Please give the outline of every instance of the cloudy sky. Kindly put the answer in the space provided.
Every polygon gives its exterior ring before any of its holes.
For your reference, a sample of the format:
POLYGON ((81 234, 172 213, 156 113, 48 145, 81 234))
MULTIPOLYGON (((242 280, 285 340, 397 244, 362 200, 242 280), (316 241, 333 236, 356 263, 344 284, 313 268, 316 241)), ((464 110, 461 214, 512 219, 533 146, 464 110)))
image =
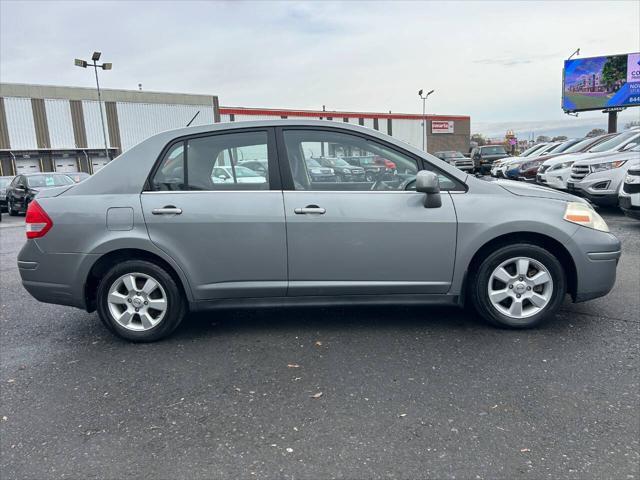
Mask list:
MULTIPOLYGON (((567 117, 560 110, 562 60, 579 47, 583 57, 640 51, 640 4, 637 0, 592 2, 504 2, 300 2, 114 1, 0 1, 0 79, 4 82, 93 86, 91 72, 73 66, 74 57, 87 58, 93 50, 103 51, 103 59, 114 63, 113 70, 100 75, 104 87, 134 89, 142 82, 144 90, 217 94, 223 105, 297 108, 378 111, 421 112, 417 89, 436 89, 428 104, 429 113, 470 114, 475 128, 489 132, 507 125, 520 129, 528 125, 606 123, 605 116, 598 112, 581 114, 579 119, 567 117)), ((625 112, 622 120, 638 118, 638 110, 625 112)))

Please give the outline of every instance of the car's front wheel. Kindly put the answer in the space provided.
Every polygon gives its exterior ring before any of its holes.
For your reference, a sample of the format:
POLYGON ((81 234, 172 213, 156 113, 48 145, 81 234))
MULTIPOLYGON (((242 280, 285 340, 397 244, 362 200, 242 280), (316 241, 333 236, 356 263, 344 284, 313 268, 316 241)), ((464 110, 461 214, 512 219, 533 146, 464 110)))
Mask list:
POLYGON ((128 260, 112 267, 100 281, 97 292, 97 310, 101 320, 115 334, 130 341, 149 342, 158 340, 171 334, 180 323, 186 314, 186 303, 182 292, 173 277, 161 267, 151 262, 139 260, 128 260))
POLYGON ((480 315, 492 324, 503 327, 520 328, 530 328, 536 326, 556 312, 562 303, 566 293, 566 277, 561 263, 551 252, 537 245, 523 243, 502 247, 488 256, 471 275, 470 282, 471 301, 480 315))
POLYGON ((8 199, 7 202, 7 209, 10 216, 17 216, 19 213, 19 211, 15 208, 15 204, 13 199, 8 199))

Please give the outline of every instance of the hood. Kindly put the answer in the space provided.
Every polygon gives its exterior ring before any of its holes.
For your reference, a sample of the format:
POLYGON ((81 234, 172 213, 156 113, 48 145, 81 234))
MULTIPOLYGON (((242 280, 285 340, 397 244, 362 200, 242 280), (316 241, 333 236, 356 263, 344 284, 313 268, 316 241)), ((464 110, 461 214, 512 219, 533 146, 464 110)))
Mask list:
POLYGON ((604 154, 596 155, 592 155, 586 158, 582 158, 576 161, 574 164, 584 165, 588 165, 597 163, 619 161, 623 160, 632 161, 640 158, 640 152, 628 151, 623 152, 608 152, 604 154))
POLYGON ((587 201, 579 197, 566 193, 546 187, 520 182, 505 180, 498 180, 493 182, 514 195, 531 197, 544 198, 563 201, 572 202, 588 203, 587 201))

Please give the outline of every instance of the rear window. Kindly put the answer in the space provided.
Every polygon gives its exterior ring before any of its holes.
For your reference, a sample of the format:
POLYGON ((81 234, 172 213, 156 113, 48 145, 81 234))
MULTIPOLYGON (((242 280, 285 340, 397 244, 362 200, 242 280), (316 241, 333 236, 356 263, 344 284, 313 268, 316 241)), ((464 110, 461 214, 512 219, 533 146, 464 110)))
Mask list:
POLYGON ((487 146, 481 148, 481 153, 485 155, 501 154, 505 154, 506 152, 503 146, 487 146))
POLYGON ((69 177, 65 175, 48 175, 44 174, 42 175, 35 175, 26 177, 27 181, 29 187, 36 188, 61 186, 70 185, 74 184, 74 181, 69 177))

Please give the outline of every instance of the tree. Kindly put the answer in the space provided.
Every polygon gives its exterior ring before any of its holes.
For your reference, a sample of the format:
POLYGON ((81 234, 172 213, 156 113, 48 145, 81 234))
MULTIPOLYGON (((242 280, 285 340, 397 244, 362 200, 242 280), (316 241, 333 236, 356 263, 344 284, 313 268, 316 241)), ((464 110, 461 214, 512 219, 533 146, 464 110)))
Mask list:
POLYGON ((567 136, 561 135, 560 136, 556 136, 552 138, 552 141, 565 141, 569 138, 567 136))
POLYGON ((625 124, 624 128, 627 129, 631 129, 631 128, 640 126, 640 121, 632 121, 626 124, 625 124))
POLYGON ((614 56, 608 58, 603 67, 601 77, 601 83, 606 87, 609 92, 613 91, 617 87, 626 80, 627 72, 627 56, 614 56))
POLYGON ((475 142, 479 146, 485 145, 486 141, 482 134, 477 133, 473 133, 470 138, 471 142, 475 142))
POLYGON ((537 137, 536 142, 537 143, 542 143, 551 141, 550 137, 545 135, 541 135, 537 137))
POLYGON ((600 128, 596 128, 587 133, 586 137, 589 138, 595 137, 606 134, 606 132, 604 129, 600 128))

